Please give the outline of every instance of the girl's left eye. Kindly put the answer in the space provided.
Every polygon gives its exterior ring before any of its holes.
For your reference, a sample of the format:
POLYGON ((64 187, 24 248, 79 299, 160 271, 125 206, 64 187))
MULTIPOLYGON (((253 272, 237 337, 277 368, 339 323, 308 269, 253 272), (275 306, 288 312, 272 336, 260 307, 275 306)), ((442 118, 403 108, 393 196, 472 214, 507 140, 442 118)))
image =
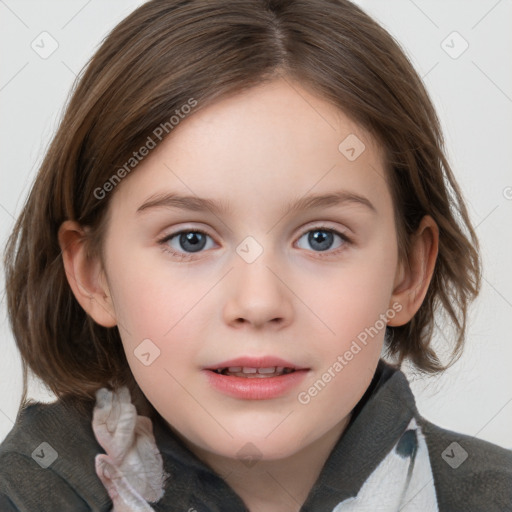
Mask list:
MULTIPOLYGON (((206 232, 198 229, 179 231, 166 236, 157 242, 161 246, 163 250, 182 260, 189 260, 193 259, 193 254, 202 251, 206 247, 208 239, 213 240, 206 232), (174 247, 171 246, 174 242, 174 247)), ((331 247, 336 236, 341 239, 341 243, 335 249, 330 251, 325 254, 318 254, 322 257, 331 256, 339 252, 344 249, 346 245, 350 245, 352 242, 346 235, 331 228, 321 227, 316 227, 307 231, 300 236, 299 243, 307 234, 307 241, 315 252, 327 252, 331 247)))
POLYGON ((312 247, 322 253, 326 252, 326 254, 319 254, 319 256, 324 257, 331 256, 337 254, 344 249, 346 245, 350 245, 352 242, 350 238, 334 229, 325 227, 317 227, 306 231, 299 239, 299 243, 302 238, 307 237, 307 241, 310 245, 312 247), (341 239, 341 243, 333 250, 327 252, 331 247, 336 236, 341 239))

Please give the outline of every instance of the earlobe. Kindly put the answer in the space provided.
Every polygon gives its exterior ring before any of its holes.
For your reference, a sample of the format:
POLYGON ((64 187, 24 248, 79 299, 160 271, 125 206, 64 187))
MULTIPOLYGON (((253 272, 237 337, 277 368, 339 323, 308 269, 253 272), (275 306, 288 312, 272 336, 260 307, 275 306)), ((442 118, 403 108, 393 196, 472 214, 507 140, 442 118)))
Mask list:
POLYGON ((74 221, 67 221, 62 223, 59 229, 58 236, 66 277, 75 297, 81 306, 93 319, 97 323, 105 327, 112 327, 117 325, 116 317, 104 272, 99 259, 91 260, 87 257, 86 246, 86 234, 84 228, 74 221))
POLYGON ((399 265, 395 278, 393 293, 390 301, 390 305, 397 303, 401 305, 400 311, 388 322, 388 326, 398 326, 403 325, 410 321, 419 309, 427 293, 433 274, 438 253, 439 231, 437 224, 432 217, 426 215, 422 219, 418 228, 412 239, 410 255, 408 262, 399 265))

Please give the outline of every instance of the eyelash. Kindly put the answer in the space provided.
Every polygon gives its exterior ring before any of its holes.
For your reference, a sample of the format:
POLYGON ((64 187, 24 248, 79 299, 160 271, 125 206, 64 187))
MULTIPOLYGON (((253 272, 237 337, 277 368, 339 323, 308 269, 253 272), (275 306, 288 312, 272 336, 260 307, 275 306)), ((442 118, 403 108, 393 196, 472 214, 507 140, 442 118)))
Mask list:
MULTIPOLYGON (((169 253, 173 256, 178 258, 183 261, 190 261, 194 259, 194 255, 200 253, 184 253, 178 252, 170 248, 167 244, 167 242, 176 236, 185 233, 200 233, 211 238, 211 235, 202 229, 196 228, 198 229, 183 229, 165 236, 157 241, 163 251, 169 253)), ((340 247, 332 251, 322 251, 314 252, 321 258, 325 258, 334 256, 345 249, 345 245, 353 245, 353 240, 346 235, 332 228, 320 225, 308 229, 301 234, 298 239, 302 238, 306 234, 313 231, 322 231, 338 235, 344 242, 340 247)))

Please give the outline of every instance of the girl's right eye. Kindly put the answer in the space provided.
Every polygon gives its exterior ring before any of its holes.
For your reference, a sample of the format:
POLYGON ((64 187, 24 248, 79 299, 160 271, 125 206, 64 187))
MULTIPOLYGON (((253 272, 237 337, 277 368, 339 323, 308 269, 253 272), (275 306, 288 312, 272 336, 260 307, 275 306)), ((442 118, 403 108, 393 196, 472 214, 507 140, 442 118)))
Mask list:
POLYGON ((162 239, 158 240, 158 242, 161 246, 163 251, 171 254, 182 260, 189 260, 193 258, 193 253, 201 251, 206 247, 207 238, 211 238, 207 233, 198 229, 193 230, 183 230, 166 236, 162 239), (177 238, 177 244, 183 248, 185 252, 180 251, 180 249, 173 248, 168 244, 175 238, 177 238))

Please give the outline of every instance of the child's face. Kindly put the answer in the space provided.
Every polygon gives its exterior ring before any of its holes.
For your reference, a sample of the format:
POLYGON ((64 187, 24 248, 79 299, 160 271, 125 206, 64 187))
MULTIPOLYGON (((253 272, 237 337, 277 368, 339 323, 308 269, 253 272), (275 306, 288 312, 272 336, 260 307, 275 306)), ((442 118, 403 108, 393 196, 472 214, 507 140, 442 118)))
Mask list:
MULTIPOLYGON (((264 459, 287 457, 346 424, 350 413, 370 383, 382 350, 385 320, 393 317, 397 308, 392 295, 398 276, 398 253, 391 195, 385 182, 381 151, 362 130, 329 104, 293 84, 280 80, 221 101, 188 117, 117 188, 111 202, 112 215, 107 234, 105 268, 115 316, 131 369, 143 392, 167 422, 198 449, 232 458, 251 441, 264 459), (209 369, 234 358, 275 356, 304 369, 293 383, 263 400, 252 395, 234 396, 213 386, 209 369), (139 207, 155 195, 172 194, 210 199, 227 207, 224 212, 196 211, 161 206, 137 211, 139 207), (286 205, 313 195, 332 194, 345 191, 365 197, 375 208, 352 200, 295 211, 286 205), (208 234, 174 238, 160 245, 157 241, 174 232, 203 230, 208 234), (163 247, 190 256, 188 261, 164 251, 163 247), (349 243, 335 233, 331 239, 325 229, 332 229, 353 240, 349 243), (355 159, 361 149, 354 136, 364 143, 366 149, 355 159)), ((262 379, 244 378, 250 388, 273 379, 293 380, 276 376, 262 379)), ((237 377, 215 377, 224 381, 237 377)))

